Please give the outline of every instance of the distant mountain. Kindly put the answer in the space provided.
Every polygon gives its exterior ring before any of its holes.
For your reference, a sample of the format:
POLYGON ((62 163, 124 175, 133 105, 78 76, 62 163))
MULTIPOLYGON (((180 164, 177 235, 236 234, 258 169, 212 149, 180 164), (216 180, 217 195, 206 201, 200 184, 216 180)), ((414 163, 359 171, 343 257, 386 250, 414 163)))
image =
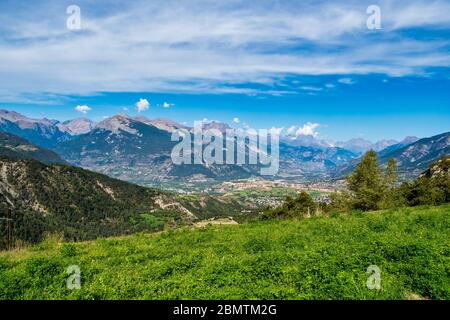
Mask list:
MULTIPOLYGON (((99 123, 89 133, 75 137, 71 140, 58 144, 56 151, 70 163, 121 179, 144 185, 174 184, 181 183, 212 183, 225 180, 242 179, 260 175, 259 166, 255 165, 225 165, 187 164, 177 165, 173 164, 170 154, 176 142, 171 141, 171 131, 177 128, 191 129, 170 121, 152 120, 141 117, 134 118, 126 115, 116 115, 99 123)), ((331 147, 313 147, 293 146, 281 142, 280 147, 280 169, 278 177, 293 178, 300 177, 304 179, 325 175, 331 169, 356 157, 355 153, 341 148, 331 147)), ((210 122, 203 125, 203 130, 216 129, 222 132, 230 128, 228 125, 216 122, 210 122)))
POLYGON ((59 122, 56 120, 50 120, 45 118, 41 119, 35 119, 29 118, 21 114, 14 111, 4 110, 5 109, 0 109, 0 119, 7 120, 11 122, 15 123, 19 125, 23 128, 33 128, 35 123, 50 126, 57 124, 59 122))
MULTIPOLYGON (((398 165, 399 171, 402 177, 406 179, 416 177, 422 172, 428 168, 431 163, 446 155, 450 155, 450 132, 449 132, 427 138, 420 139, 412 143, 407 143, 416 139, 415 137, 408 137, 400 143, 389 147, 379 152, 379 161, 380 165, 386 165, 390 158, 396 159, 398 165)), ((332 170, 331 175, 335 177, 343 177, 352 171, 360 161, 360 158, 356 158, 332 170)))
POLYGON ((142 116, 141 116, 133 118, 136 120, 144 123, 150 125, 154 126, 159 129, 164 131, 171 132, 172 132, 178 129, 190 130, 192 129, 187 126, 183 125, 171 120, 167 119, 160 118, 152 120, 142 116))
MULTIPOLYGON (((205 182, 223 179, 232 179, 247 178, 253 175, 249 169, 235 165, 211 165, 199 164, 193 165, 189 164, 175 165, 171 158, 171 151, 178 141, 171 141, 171 131, 173 127, 162 130, 158 128, 147 119, 130 117, 125 115, 116 115, 98 123, 90 132, 75 137, 71 140, 59 143, 55 150, 72 164, 86 168, 109 175, 113 177, 144 185, 158 185, 162 183, 193 181, 201 181, 205 182)), ((168 121, 163 123, 168 126, 168 121)))
MULTIPOLYGON (((167 184, 171 185, 186 184, 196 186, 234 179, 243 179, 258 176, 260 171, 260 165, 225 165, 189 164, 175 165, 171 159, 171 151, 178 141, 171 141, 172 132, 177 129, 185 129, 194 135, 194 129, 168 119, 150 119, 140 116, 136 117, 120 114, 106 119, 96 124, 88 119, 82 118, 61 122, 45 119, 38 120, 29 118, 12 111, 0 110, 0 130, 24 138, 34 145, 51 149, 59 154, 65 160, 75 165, 106 174, 112 177, 144 185, 156 185, 167 184)), ((398 157, 400 168, 406 174, 416 174, 438 155, 447 152, 441 145, 426 141, 426 145, 405 152, 404 148, 419 142, 417 137, 408 137, 400 142, 393 140, 382 140, 375 143, 359 138, 337 143, 321 139, 311 135, 302 135, 298 136, 288 135, 280 138, 280 167, 279 174, 273 178, 289 178, 303 180, 340 177, 351 171, 359 161, 358 156, 370 149, 378 151, 381 161, 390 157, 398 157), (430 152, 424 154, 426 147, 430 152)), ((203 130, 216 129, 223 133, 231 127, 227 124, 215 121, 203 122, 203 130)))
POLYGON ((299 147, 306 147, 325 148, 332 147, 331 143, 325 140, 319 139, 311 135, 288 135, 281 138, 281 141, 289 145, 299 147))
POLYGON ((56 125, 62 133, 63 132, 69 133, 71 135, 77 135, 86 133, 92 130, 95 126, 95 122, 92 121, 86 118, 78 118, 71 120, 65 121, 61 123, 56 124, 56 125))
MULTIPOLYGON (((157 127, 158 129, 172 133, 174 131, 178 129, 186 130, 192 132, 193 132, 193 128, 186 125, 181 124, 169 119, 162 118, 152 119, 148 119, 147 117, 140 116, 132 118, 143 123, 157 127)), ((216 129, 223 133, 225 133, 227 129, 232 129, 228 124, 220 122, 214 121, 206 121, 202 123, 202 130, 216 129)))
POLYGON ((391 139, 386 139, 378 141, 374 143, 368 140, 361 138, 355 138, 347 141, 342 142, 335 142, 335 146, 343 148, 349 150, 353 152, 362 154, 369 150, 379 151, 393 145, 398 144, 398 141, 391 139))
POLYGON ((419 138, 414 136, 408 136, 400 142, 389 146, 385 148, 380 150, 379 154, 381 155, 379 156, 383 156, 392 152, 399 149, 411 144, 419 140, 419 138))
POLYGON ((360 138, 356 138, 345 141, 336 142, 335 145, 337 147, 343 148, 351 151, 357 153, 362 153, 368 150, 372 147, 373 143, 367 140, 360 138))
MULTIPOLYGON (((115 177, 145 185, 158 185, 163 181, 177 181, 180 177, 182 180, 211 182, 217 179, 240 178, 247 178, 253 175, 249 169, 234 165, 174 165, 171 159, 170 154, 173 147, 177 142, 171 141, 171 132, 176 129, 193 130, 188 127, 166 119, 157 119, 151 120, 144 117, 132 117, 122 114, 111 117, 97 124, 87 119, 78 119, 67 121, 61 123, 56 120, 39 119, 32 119, 12 111, 0 110, 0 131, 11 133, 24 138, 39 146, 54 150, 70 163, 115 177)), ((215 128, 221 131, 230 128, 226 124, 215 122, 205 124, 204 129, 215 128)))
POLYGON ((60 143, 56 149, 67 160, 74 164, 89 167, 99 165, 118 164, 122 164, 123 160, 131 162, 127 165, 131 165, 141 158, 165 155, 169 154, 175 143, 171 141, 171 135, 167 132, 124 115, 117 115, 106 119, 96 125, 90 132, 74 137, 72 140, 60 143))
POLYGON ((445 133, 428 138, 421 139, 413 143, 387 153, 380 154, 380 161, 382 164, 386 163, 389 159, 393 158, 397 160, 398 165, 400 172, 405 172, 412 173, 416 175, 425 170, 430 166, 429 165, 443 156, 450 155, 450 132, 445 133))
POLYGON ((228 125, 228 124, 220 122, 215 121, 212 121, 208 122, 203 122, 202 127, 203 130, 210 130, 214 129, 223 133, 227 132, 225 131, 232 128, 228 125))
POLYGON ((421 138, 419 138, 415 136, 408 136, 404 138, 399 144, 405 146, 415 142, 419 140, 421 138))
POLYGON ((46 164, 66 164, 66 162, 58 155, 54 152, 37 146, 20 137, 4 132, 0 132, 0 157, 10 157, 20 159, 33 159, 37 160, 46 164))
POLYGON ((351 139, 347 141, 342 141, 334 142, 330 140, 320 139, 314 136, 310 135, 302 135, 298 136, 292 135, 287 135, 282 138, 282 141, 287 144, 294 146, 325 148, 335 147, 348 150, 354 153, 358 153, 360 154, 372 149, 376 151, 379 151, 385 148, 398 143, 398 141, 390 139, 382 140, 373 143, 370 141, 361 138, 357 138, 351 139))
POLYGON ((302 180, 306 180, 313 178, 326 177, 329 171, 333 169, 337 166, 341 165, 357 157, 357 154, 345 149, 334 147, 322 148, 314 147, 294 146, 283 143, 280 143, 280 171, 279 175, 286 178, 296 177, 302 180))
POLYGON ((0 131, 10 133, 26 139, 27 140, 37 145, 48 148, 54 147, 58 142, 70 139, 70 134, 61 131, 57 126, 58 122, 57 120, 40 119, 34 119, 26 117, 14 111, 0 110, 0 131))
POLYGON ((371 149, 378 152, 390 146, 398 144, 398 141, 391 139, 386 139, 378 141, 372 145, 370 149, 371 149))

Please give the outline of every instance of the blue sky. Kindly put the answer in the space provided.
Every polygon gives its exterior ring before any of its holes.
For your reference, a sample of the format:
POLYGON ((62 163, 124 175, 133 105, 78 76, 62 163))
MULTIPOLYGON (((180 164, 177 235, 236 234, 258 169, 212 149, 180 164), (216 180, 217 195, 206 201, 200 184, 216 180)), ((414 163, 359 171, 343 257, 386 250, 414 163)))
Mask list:
POLYGON ((194 120, 211 119, 256 128, 303 128, 308 123, 317 137, 339 140, 362 137, 372 140, 387 138, 400 139, 407 135, 428 136, 450 130, 450 1, 256 1, 158 1, 39 1, 35 2, 3 0, 0 5, 0 108, 12 109, 34 117, 44 117, 62 120, 82 116, 99 121, 118 112, 151 117, 164 117, 191 124, 194 120), (81 8, 81 30, 73 31, 66 29, 67 6, 75 3, 81 8), (381 8, 381 30, 370 30, 366 27, 367 7, 375 3, 381 8), (149 101, 149 108, 138 113, 135 103, 141 99, 149 101), (76 106, 89 106, 86 114, 75 110, 76 106))

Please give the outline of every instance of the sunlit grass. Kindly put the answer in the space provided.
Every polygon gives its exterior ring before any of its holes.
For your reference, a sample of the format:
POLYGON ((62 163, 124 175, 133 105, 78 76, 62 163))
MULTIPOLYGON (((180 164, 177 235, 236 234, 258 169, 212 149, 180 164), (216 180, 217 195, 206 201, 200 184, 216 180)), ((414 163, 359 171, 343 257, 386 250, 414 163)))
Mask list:
POLYGON ((407 208, 380 212, 356 213, 289 220, 262 221, 239 225, 210 226, 202 229, 185 228, 154 234, 138 234, 131 236, 103 239, 80 243, 64 243, 54 238, 31 248, 0 253, 0 298, 5 299, 266 299, 405 299, 411 296, 432 299, 450 299, 450 205, 438 207, 407 208), (81 290, 67 290, 66 285, 68 265, 77 265, 81 268, 82 286, 81 290), (381 270, 381 290, 370 290, 365 286, 369 275, 366 271, 369 265, 377 265, 381 270))

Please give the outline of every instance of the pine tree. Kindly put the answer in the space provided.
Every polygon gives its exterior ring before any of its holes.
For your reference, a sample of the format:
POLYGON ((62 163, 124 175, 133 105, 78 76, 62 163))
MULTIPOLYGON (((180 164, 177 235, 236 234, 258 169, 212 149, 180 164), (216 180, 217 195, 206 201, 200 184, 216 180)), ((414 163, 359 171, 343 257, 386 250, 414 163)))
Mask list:
POLYGON ((370 149, 363 157, 361 161, 353 172, 347 178, 348 189, 352 192, 353 198, 353 207, 357 209, 366 210, 376 210, 380 208, 380 202, 383 197, 383 192, 384 188, 381 173, 378 167, 378 161, 376 152, 370 149))
POLYGON ((384 172, 383 179, 383 185, 384 183, 383 190, 384 190, 383 199, 381 206, 383 208, 390 208, 402 206, 405 202, 403 197, 401 193, 397 187, 398 177, 397 163, 395 159, 390 159, 384 172))
POLYGON ((388 190, 392 190, 396 188, 398 177, 397 162, 396 160, 392 158, 393 159, 389 159, 384 175, 384 181, 385 185, 388 190))

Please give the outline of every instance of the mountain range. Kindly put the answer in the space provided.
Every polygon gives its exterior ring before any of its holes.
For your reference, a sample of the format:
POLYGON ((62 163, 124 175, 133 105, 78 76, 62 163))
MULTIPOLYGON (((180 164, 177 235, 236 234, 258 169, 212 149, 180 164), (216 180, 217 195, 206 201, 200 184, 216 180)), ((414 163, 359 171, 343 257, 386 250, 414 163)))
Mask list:
MULTIPOLYGON (((378 152, 379 160, 380 165, 385 166, 390 159, 396 159, 400 175, 405 179, 412 177, 416 177, 430 166, 430 164, 444 156, 450 155, 450 132, 449 132, 427 138, 420 139, 411 143, 407 143, 416 139, 406 139, 402 142, 384 149, 378 152)), ((359 162, 360 158, 356 158, 340 166, 337 166, 332 172, 332 176, 337 177, 342 177, 351 172, 359 162)))
POLYGON ((57 123, 56 125, 61 132, 63 132, 67 133, 71 135, 77 135, 87 133, 93 129, 95 127, 96 123, 86 118, 76 118, 78 119, 69 120, 62 122, 57 123))
MULTIPOLYGON (((254 177, 259 175, 259 165, 209 165, 204 163, 195 165, 175 165, 171 160, 170 154, 173 147, 177 142, 171 140, 171 133, 176 129, 184 129, 192 132, 192 128, 168 119, 149 119, 143 116, 133 117, 123 114, 115 115, 97 123, 85 118, 81 118, 62 122, 48 119, 31 119, 13 111, 0 110, 0 130, 27 140, 36 147, 49 148, 68 163, 124 180, 144 185, 154 186, 183 184, 189 186, 228 180, 254 177)), ((408 137, 401 141, 391 140, 382 140, 374 143, 358 138, 343 142, 324 141, 313 136, 282 136, 280 143, 280 170, 276 178, 303 181, 340 178, 353 169, 363 152, 372 149, 379 153, 381 165, 391 158, 395 158, 399 163, 400 169, 408 176, 415 176, 431 162, 441 155, 449 154, 449 132, 438 136, 422 139, 415 137, 408 137)), ((203 129, 216 129, 223 132, 231 127, 227 124, 213 121, 203 123, 203 129)))
POLYGON ((0 132, 0 156, 13 158, 20 159, 34 159, 41 162, 45 164, 68 164, 59 155, 54 152, 44 148, 35 145, 20 137, 4 132, 0 132))
POLYGON ((5 132, 19 136, 33 143, 42 147, 49 148, 55 147, 57 143, 70 139, 70 134, 62 131, 57 126, 59 122, 55 120, 43 119, 32 119, 13 111, 0 110, 0 131, 5 132))
POLYGON ((401 141, 399 141, 392 139, 386 139, 380 140, 374 143, 368 140, 361 138, 354 138, 347 141, 336 141, 320 139, 312 135, 302 135, 300 136, 288 135, 283 137, 282 141, 293 146, 314 147, 318 148, 339 147, 337 148, 345 149, 357 154, 361 154, 369 150, 380 151, 399 144, 404 145, 412 143, 420 139, 414 136, 410 136, 401 141))

